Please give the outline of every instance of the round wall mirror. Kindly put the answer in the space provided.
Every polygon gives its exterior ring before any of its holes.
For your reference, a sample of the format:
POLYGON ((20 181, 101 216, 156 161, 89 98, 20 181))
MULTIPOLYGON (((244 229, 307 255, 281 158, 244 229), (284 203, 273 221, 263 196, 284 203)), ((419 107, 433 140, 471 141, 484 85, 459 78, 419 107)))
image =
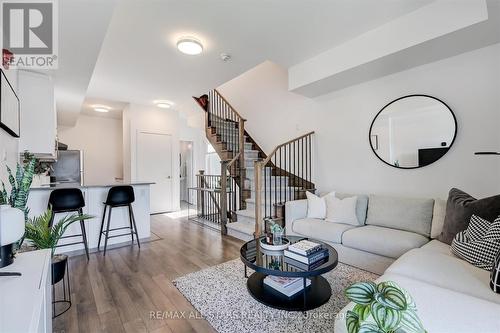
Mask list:
POLYGON ((397 168, 410 169, 426 166, 438 160, 447 153, 456 138, 457 124, 455 116, 451 109, 442 101, 434 97, 426 95, 409 95, 397 99, 384 106, 374 119, 371 125, 369 136, 371 147, 378 158, 387 164, 397 168))

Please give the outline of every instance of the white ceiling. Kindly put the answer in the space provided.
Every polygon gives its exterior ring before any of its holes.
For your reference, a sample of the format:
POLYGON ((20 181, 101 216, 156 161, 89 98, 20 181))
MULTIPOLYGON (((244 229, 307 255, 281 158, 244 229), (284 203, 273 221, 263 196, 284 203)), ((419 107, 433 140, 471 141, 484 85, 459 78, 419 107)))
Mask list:
POLYGON ((74 125, 80 112, 95 65, 115 6, 115 0, 63 0, 58 2, 59 32, 59 49, 58 56, 59 68, 52 72, 55 84, 55 93, 59 123, 65 125, 74 125))
MULTIPOLYGON (((235 0, 178 0, 174 1, 134 0, 121 0, 116 5, 85 96, 95 101, 108 100, 153 105, 153 100, 166 99, 173 101, 176 109, 187 114, 197 110, 190 96, 200 95, 268 59, 285 67, 293 65, 431 2, 431 0, 411 0, 406 1, 384 0, 269 0, 265 1, 235 0), (180 53, 175 46, 178 37, 191 34, 201 40, 205 51, 199 56, 188 56, 180 53), (229 53, 233 59, 225 64, 219 57, 221 52, 229 53)), ((75 63, 86 60, 74 54, 75 63)), ((64 38, 59 44, 66 43, 64 38)))

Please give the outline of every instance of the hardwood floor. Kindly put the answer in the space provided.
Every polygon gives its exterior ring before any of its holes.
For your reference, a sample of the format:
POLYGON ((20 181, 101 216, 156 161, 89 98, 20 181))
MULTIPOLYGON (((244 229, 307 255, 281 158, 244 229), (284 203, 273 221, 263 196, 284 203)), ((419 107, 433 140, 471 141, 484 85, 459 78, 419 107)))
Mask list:
POLYGON ((105 258, 102 253, 92 253, 88 264, 84 255, 71 257, 69 261, 71 282, 72 306, 70 310, 53 321, 53 332, 156 332, 215 332, 208 322, 200 318, 200 315, 174 286, 171 281, 177 277, 237 258, 242 241, 227 236, 221 237, 220 233, 197 225, 188 221, 184 217, 176 219, 161 215, 154 215, 151 222, 151 230, 159 239, 142 244, 140 251, 136 245, 108 250, 105 258), (151 313, 155 313, 158 319, 151 318, 151 313))

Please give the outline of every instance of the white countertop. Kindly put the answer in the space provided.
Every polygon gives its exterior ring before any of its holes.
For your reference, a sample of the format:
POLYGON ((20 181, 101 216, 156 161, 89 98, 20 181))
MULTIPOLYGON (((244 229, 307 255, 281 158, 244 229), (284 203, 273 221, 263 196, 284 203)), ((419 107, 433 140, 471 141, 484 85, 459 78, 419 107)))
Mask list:
POLYGON ((70 183, 56 183, 48 185, 44 185, 33 187, 31 187, 31 190, 52 190, 62 188, 81 188, 104 187, 108 187, 128 185, 134 186, 145 185, 150 185, 155 183, 146 181, 142 182, 139 181, 137 182, 122 183, 118 182, 114 183, 98 184, 90 184, 70 183))

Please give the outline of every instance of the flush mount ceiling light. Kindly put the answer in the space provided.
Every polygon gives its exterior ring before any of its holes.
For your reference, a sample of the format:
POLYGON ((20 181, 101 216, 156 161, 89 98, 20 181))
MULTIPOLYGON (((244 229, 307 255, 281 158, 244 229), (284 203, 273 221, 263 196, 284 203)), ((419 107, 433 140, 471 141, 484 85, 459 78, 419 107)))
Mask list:
POLYGON ((155 105, 160 108, 171 108, 174 103, 170 101, 166 100, 158 100, 154 101, 155 105))
POLYGON ((193 37, 184 37, 177 41, 177 47, 179 51, 185 54, 192 55, 197 55, 203 52, 203 46, 200 41, 193 37))
POLYGON ((96 106, 93 106, 94 111, 102 113, 106 113, 110 111, 110 108, 106 106, 98 105, 94 105, 96 106))

